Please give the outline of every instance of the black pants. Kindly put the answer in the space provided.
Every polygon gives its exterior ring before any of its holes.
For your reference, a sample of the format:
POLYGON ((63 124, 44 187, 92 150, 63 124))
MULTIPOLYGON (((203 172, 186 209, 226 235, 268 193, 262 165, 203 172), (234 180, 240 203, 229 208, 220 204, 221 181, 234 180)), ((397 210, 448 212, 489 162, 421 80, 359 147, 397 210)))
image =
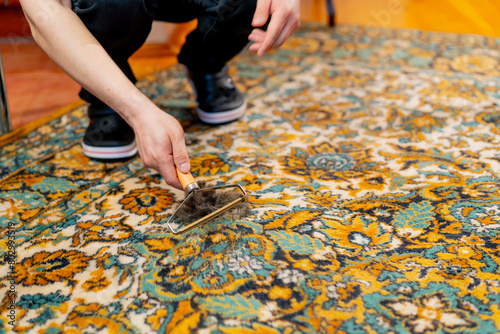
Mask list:
MULTIPOLYGON (((179 23, 198 19, 198 27, 189 34, 178 56, 178 61, 194 72, 213 73, 219 71, 226 63, 243 49, 248 42, 247 38, 252 29, 251 23, 256 7, 256 0, 72 0, 72 9, 80 18, 89 30, 100 43, 127 77, 135 84, 136 79, 128 63, 129 57, 143 45, 151 29, 153 20, 179 23)), ((80 97, 95 107, 104 106, 102 102, 82 87, 80 97)))

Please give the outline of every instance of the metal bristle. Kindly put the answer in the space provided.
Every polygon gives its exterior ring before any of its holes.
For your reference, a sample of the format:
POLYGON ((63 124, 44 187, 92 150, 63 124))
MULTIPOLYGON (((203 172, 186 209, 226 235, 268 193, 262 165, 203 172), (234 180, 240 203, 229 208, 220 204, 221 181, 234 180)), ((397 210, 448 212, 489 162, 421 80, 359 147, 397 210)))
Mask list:
MULTIPOLYGON (((177 208, 170 218, 167 223, 172 233, 177 234, 184 233, 210 220, 222 215, 238 205, 247 200, 247 192, 239 185, 226 185, 222 186, 206 187, 203 181, 201 181, 199 190, 191 192, 181 204, 177 208), (176 230, 172 226, 173 221, 179 224, 180 221, 189 222, 193 222, 185 225, 176 230), (231 189, 236 191, 229 191, 231 189)), ((248 211, 248 206, 239 210, 241 216, 248 211)))

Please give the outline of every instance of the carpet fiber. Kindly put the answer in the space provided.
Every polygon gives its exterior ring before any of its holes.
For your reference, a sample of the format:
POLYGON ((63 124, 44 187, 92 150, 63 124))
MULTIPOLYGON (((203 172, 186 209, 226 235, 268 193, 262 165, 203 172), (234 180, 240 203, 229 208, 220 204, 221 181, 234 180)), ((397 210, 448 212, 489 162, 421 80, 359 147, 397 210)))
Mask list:
POLYGON ((55 333, 147 333, 152 332, 249 333, 495 333, 500 331, 500 66, 500 40, 476 36, 340 26, 331 31, 320 26, 304 27, 281 49, 262 58, 244 52, 230 65, 235 80, 248 97, 248 110, 244 120, 219 127, 204 126, 195 117, 191 94, 180 66, 146 77, 137 84, 161 108, 177 117, 184 125, 195 178, 213 185, 241 183, 250 193, 250 214, 238 219, 224 218, 177 237, 168 230, 166 220, 185 195, 167 186, 156 172, 143 166, 138 156, 129 162, 104 164, 86 159, 79 144, 87 124, 84 105, 20 137, 3 141, 0 162, 0 214, 2 259, 0 289, 1 302, 0 331, 55 333), (17 294, 16 307, 10 310, 12 294, 17 294))

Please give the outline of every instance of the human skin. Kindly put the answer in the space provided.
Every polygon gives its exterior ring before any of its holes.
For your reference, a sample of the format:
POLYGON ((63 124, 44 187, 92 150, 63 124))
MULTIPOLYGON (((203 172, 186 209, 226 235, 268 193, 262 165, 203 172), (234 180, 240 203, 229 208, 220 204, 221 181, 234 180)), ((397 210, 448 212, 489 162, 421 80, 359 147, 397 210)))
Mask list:
MULTIPOLYGON (((58 66, 83 87, 119 114, 134 130, 139 153, 145 166, 155 169, 164 179, 166 183, 178 189, 183 189, 176 175, 176 167, 183 173, 190 171, 190 162, 185 143, 183 128, 177 120, 160 109, 142 93, 137 88, 123 73, 78 17, 71 9, 71 0, 21 0, 21 5, 30 26, 33 37, 37 43, 58 66)), ((262 57, 271 48, 281 46, 300 23, 299 0, 258 0, 252 23, 254 28, 248 39, 253 42, 250 49, 262 57), (272 17, 266 31, 259 29, 267 22, 269 17, 272 17)))

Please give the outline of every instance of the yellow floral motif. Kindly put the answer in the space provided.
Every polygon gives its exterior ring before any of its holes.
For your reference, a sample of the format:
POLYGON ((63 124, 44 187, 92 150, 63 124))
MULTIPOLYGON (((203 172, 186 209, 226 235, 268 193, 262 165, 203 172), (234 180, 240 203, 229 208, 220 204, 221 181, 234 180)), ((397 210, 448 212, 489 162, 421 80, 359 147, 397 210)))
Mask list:
POLYGON ((359 196, 360 193, 377 191, 375 192, 381 192, 385 190, 390 186, 391 182, 389 176, 385 173, 366 173, 360 180, 356 188, 350 191, 351 196, 359 196))
MULTIPOLYGON (((285 44, 282 45, 283 49, 292 50, 296 49, 297 45, 305 43, 304 42, 304 40, 300 38, 296 38, 292 37, 287 40, 285 44)), ((315 40, 309 40, 311 41, 307 41, 306 45, 302 46, 305 47, 309 53, 317 51, 320 46, 319 41, 315 40)))
POLYGON ((19 174, 9 178, 7 182, 3 182, 2 188, 6 190, 13 190, 22 189, 23 187, 24 186, 29 187, 33 186, 33 185, 41 182, 44 178, 45 177, 40 175, 34 174, 30 174, 22 173, 24 174, 19 174))
POLYGON ((343 250, 349 254, 357 254, 361 253, 372 256, 385 249, 389 248, 388 244, 391 240, 391 235, 380 228, 379 223, 375 222, 364 222, 360 216, 356 216, 351 222, 350 224, 346 225, 341 222, 324 218, 330 228, 324 231, 335 240, 338 248, 343 250))
POLYGON ((84 201, 89 201, 94 200, 100 197, 99 193, 93 192, 89 190, 85 190, 81 192, 80 192, 75 196, 75 200, 84 201))
POLYGON ((498 65, 498 61, 494 58, 489 56, 477 55, 462 55, 453 59, 450 64, 453 69, 461 72, 468 73, 486 73, 491 70, 495 69, 498 65))
POLYGON ((201 312, 195 312, 188 301, 181 301, 177 310, 173 316, 166 329, 166 333, 188 333, 197 328, 200 321, 201 312))
POLYGON ((175 244, 173 240, 169 237, 162 237, 164 238, 153 239, 149 239, 145 241, 145 245, 146 245, 153 251, 155 251, 161 253, 172 248, 175 244))
POLYGON ((287 172, 296 175, 309 175, 312 179, 327 180, 344 180, 350 177, 348 172, 359 167, 364 162, 368 160, 370 154, 369 150, 365 149, 357 143, 346 142, 340 144, 346 148, 344 150, 338 146, 334 146, 326 142, 324 142, 316 146, 311 146, 306 149, 298 148, 293 148, 293 152, 291 156, 283 157, 287 172))
MULTIPOLYGON (((225 328, 221 328, 221 332, 224 334, 277 334, 281 333, 278 329, 272 328, 257 323, 252 325, 252 328, 244 327, 225 328)), ((282 333, 287 333, 286 328, 284 332, 282 333)))
MULTIPOLYGON (((96 169, 96 164, 99 163, 81 154, 81 146, 74 146, 68 151, 63 153, 59 153, 51 160, 51 164, 54 166, 53 171, 53 176, 74 178, 77 174, 80 178, 82 176, 89 180, 93 180, 101 178, 106 175, 106 170, 100 169, 96 169)), ((111 168, 118 166, 118 163, 111 163, 106 167, 111 168)))
POLYGON ((106 276, 103 268, 99 268, 99 269, 91 273, 92 277, 92 278, 83 283, 82 287, 87 291, 92 291, 94 292, 103 290, 111 284, 111 282, 106 276))
POLYGON ((191 160, 192 168, 192 173, 198 174, 200 176, 210 176, 215 175, 219 173, 227 173, 229 170, 229 165, 218 156, 211 154, 205 154, 205 155, 192 158, 191 160))
POLYGON ((267 225, 267 228, 270 229, 281 227, 285 229, 292 229, 302 224, 306 221, 311 222, 318 218, 321 214, 321 211, 302 211, 289 213, 284 215, 280 217, 274 217, 272 222, 267 225))
POLYGON ((428 88, 423 89, 420 93, 427 96, 427 98, 433 101, 439 102, 450 101, 450 99, 463 100, 474 103, 480 103, 486 99, 486 95, 482 92, 475 86, 468 82, 464 80, 454 83, 452 83, 446 80, 442 80, 428 88))
POLYGON ((407 326, 415 333, 426 333, 430 331, 438 331, 441 329, 455 330, 459 328, 470 328, 475 325, 467 320, 461 312, 453 310, 449 310, 447 303, 443 301, 442 296, 435 294, 434 295, 422 297, 416 300, 410 300, 402 299, 398 301, 384 303, 386 307, 390 309, 395 314, 404 318, 407 326))
POLYGON ((15 267, 15 280, 17 284, 21 283, 26 286, 37 285, 46 285, 63 281, 73 286, 74 282, 74 275, 83 271, 89 264, 90 258, 83 253, 74 250, 69 252, 59 251, 52 253, 43 251, 35 254, 31 257, 27 258, 15 267))
POLYGON ((5 217, 9 219, 13 219, 15 215, 19 212, 21 212, 30 207, 29 203, 24 203, 22 200, 14 198, 4 198, 0 199, 0 215, 5 217))
POLYGON ((118 203, 122 204, 124 209, 136 214, 141 215, 146 214, 150 216, 163 212, 167 209, 170 208, 174 201, 174 196, 166 189, 155 187, 148 187, 150 188, 135 189, 131 191, 122 198, 118 203))
POLYGON ((438 57, 434 59, 432 66, 435 70, 442 71, 449 71, 451 70, 450 65, 450 60, 447 58, 442 57, 438 57))
POLYGON ((306 201, 314 205, 314 207, 324 207, 329 208, 335 205, 335 204, 338 199, 338 195, 333 195, 331 191, 325 192, 318 191, 314 191, 306 195, 305 201, 306 201))
POLYGON ((96 221, 86 221, 78 224, 78 229, 73 238, 73 245, 77 245, 81 242, 85 245, 94 242, 117 242, 131 236, 134 230, 127 224, 125 222, 127 218, 120 214, 121 215, 114 215, 100 218, 96 221))
POLYGON ((376 175, 371 174, 373 175, 368 174, 359 184, 360 188, 363 189, 383 190, 387 184, 387 180, 384 176, 386 175, 382 174, 376 175))
POLYGON ((287 112, 281 112, 277 110, 274 113, 293 125, 296 130, 299 130, 303 127, 314 125, 326 129, 330 126, 334 120, 339 118, 339 114, 327 107, 318 105, 312 105, 305 107, 295 107, 291 113, 287 112))
POLYGON ((91 326, 94 328, 107 328, 108 333, 119 333, 131 329, 130 320, 120 314, 116 314, 110 315, 107 309, 98 303, 91 303, 82 305, 76 306, 72 312, 68 316, 66 323, 69 326, 74 326, 81 330, 87 329, 91 326))
POLYGON ((79 330, 74 328, 70 328, 65 325, 64 324, 60 325, 54 322, 51 322, 48 327, 43 330, 39 331, 42 333, 47 333, 54 332, 58 333, 77 334, 82 334, 82 331, 79 330))
MULTIPOLYGON (((491 108, 485 108, 484 112, 483 112, 479 114, 475 117, 476 121, 492 129, 490 130, 496 134, 500 134, 500 109, 496 106, 495 106, 491 108)), ((486 138, 484 139, 495 140, 492 138, 486 138)), ((496 91, 496 89, 494 93, 498 92, 496 91)))
POLYGON ((218 135, 212 140, 208 141, 211 146, 220 147, 224 149, 230 149, 233 144, 233 140, 231 134, 229 133, 223 133, 225 134, 218 135))
POLYGON ((164 319, 167 315, 168 314, 166 310, 160 309, 161 310, 157 310, 155 314, 148 317, 147 319, 147 323, 150 324, 151 328, 152 329, 157 331, 159 330, 162 323, 163 323, 164 319))
POLYGON ((292 293, 292 292, 289 288, 285 287, 274 286, 269 292, 269 297, 272 299, 288 299, 291 297, 292 293))

